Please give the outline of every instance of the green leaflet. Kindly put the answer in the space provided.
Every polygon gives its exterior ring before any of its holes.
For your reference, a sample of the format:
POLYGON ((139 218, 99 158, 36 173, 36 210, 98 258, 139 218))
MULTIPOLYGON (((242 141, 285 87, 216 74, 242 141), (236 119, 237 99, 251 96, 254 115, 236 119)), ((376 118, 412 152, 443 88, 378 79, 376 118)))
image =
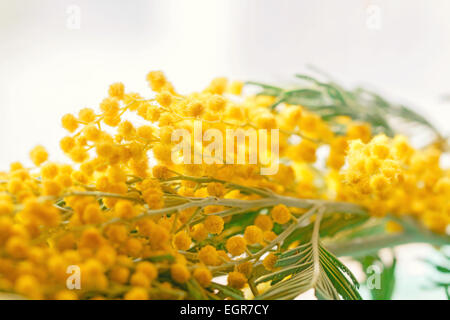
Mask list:
MULTIPOLYGON (((442 261, 439 263, 433 261, 427 260, 424 261, 428 263, 435 268, 434 269, 439 273, 441 273, 446 274, 447 278, 450 273, 450 256, 448 255, 443 251, 440 252, 440 253, 442 257, 442 261)), ((434 285, 434 286, 443 288, 444 291, 448 300, 450 300, 450 282, 448 281, 432 281, 434 285)))
POLYGON ((228 286, 226 286, 213 282, 212 282, 210 286, 211 288, 216 289, 219 291, 220 295, 224 296, 225 297, 230 297, 237 300, 244 300, 244 297, 242 292, 241 291, 228 286))
POLYGON ((330 256, 331 254, 324 249, 323 258, 321 261, 322 266, 337 292, 346 300, 360 300, 362 299, 358 292, 356 288, 359 286, 356 280, 353 275, 336 257, 330 256), (351 283, 345 275, 350 275, 351 283))
POLYGON ((323 247, 321 247, 321 251, 335 266, 349 277, 353 285, 357 288, 359 288, 359 284, 357 280, 348 268, 339 260, 332 254, 323 247))
POLYGON ((195 279, 190 279, 186 284, 187 289, 191 297, 196 300, 208 300, 208 297, 206 293, 203 288, 199 285, 195 279))
POLYGON ((295 263, 297 263, 303 259, 310 253, 311 249, 312 248, 308 246, 304 247, 301 246, 294 249, 295 251, 291 254, 290 252, 288 255, 284 254, 280 255, 277 260, 275 267, 283 267, 291 265, 295 263))
POLYGON ((443 273, 450 273, 450 268, 438 265, 435 265, 436 270, 443 273))

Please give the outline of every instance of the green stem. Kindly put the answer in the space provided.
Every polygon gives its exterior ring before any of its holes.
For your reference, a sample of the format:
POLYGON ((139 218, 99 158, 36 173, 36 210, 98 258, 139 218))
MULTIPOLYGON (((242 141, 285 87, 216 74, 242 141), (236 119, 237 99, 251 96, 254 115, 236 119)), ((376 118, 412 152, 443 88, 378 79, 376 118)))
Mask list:
POLYGON ((224 184, 227 187, 234 189, 236 189, 250 193, 253 193, 265 197, 272 195, 270 192, 259 188, 245 186, 238 184, 210 177, 197 177, 193 176, 179 175, 163 180, 164 182, 182 180, 191 181, 199 183, 206 183, 215 182, 224 184))
POLYGON ((314 221, 314 225, 311 242, 312 242, 313 273, 311 281, 311 287, 314 288, 319 279, 321 270, 319 251, 320 234, 319 233, 320 229, 320 225, 321 219, 323 215, 323 210, 321 210, 316 216, 316 220, 314 221))

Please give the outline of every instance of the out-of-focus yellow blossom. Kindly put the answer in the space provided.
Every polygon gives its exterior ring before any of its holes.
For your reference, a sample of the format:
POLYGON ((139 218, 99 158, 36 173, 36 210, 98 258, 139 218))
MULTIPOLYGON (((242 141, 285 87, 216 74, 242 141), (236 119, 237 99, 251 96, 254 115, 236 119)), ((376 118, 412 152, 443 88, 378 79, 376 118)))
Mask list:
POLYGON ((203 267, 199 267, 195 269, 193 275, 197 282, 204 287, 207 287, 210 283, 212 279, 212 275, 210 270, 207 268, 203 267))
POLYGON ((228 274, 228 279, 227 277, 228 282, 228 286, 229 285, 234 288, 238 289, 242 289, 246 284, 247 283, 247 279, 244 274, 241 273, 237 271, 233 271, 228 274))
POLYGON ((289 210, 285 205, 281 204, 272 208, 271 213, 273 219, 276 223, 283 224, 287 223, 290 219, 291 218, 291 214, 289 210))

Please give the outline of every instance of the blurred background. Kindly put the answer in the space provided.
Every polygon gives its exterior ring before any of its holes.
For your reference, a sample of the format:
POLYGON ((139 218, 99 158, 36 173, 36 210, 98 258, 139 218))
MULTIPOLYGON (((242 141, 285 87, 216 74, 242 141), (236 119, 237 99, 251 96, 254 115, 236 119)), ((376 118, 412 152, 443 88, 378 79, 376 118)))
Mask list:
MULTIPOLYGON (((450 18, 450 0, 400 0, 349 0, 343 1, 327 0, 305 1, 283 0, 128 0, 0 0, 0 170, 7 169, 10 162, 27 159, 29 150, 36 144, 43 144, 51 151, 51 159, 64 160, 62 154, 57 152, 60 137, 65 133, 59 123, 62 115, 86 107, 96 107, 106 94, 108 85, 121 80, 128 90, 149 93, 145 77, 149 70, 163 70, 181 92, 201 89, 215 76, 225 76, 241 80, 255 80, 273 82, 288 82, 294 73, 305 71, 307 65, 314 65, 349 86, 363 84, 379 91, 395 101, 404 103, 424 114, 447 136, 450 132, 447 122, 450 118, 450 18)), ((443 290, 427 289, 428 266, 418 259, 430 255, 430 247, 414 245, 400 250, 398 287, 393 298, 445 298, 443 290)))

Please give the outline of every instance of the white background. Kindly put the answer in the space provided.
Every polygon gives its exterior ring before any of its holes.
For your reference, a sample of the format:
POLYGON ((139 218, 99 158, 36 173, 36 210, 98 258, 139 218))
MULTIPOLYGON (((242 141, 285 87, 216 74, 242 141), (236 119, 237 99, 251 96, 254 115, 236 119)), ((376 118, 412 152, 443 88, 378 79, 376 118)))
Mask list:
MULTIPOLYGON (((83 107, 96 107, 105 95, 109 84, 121 80, 129 90, 141 92, 144 96, 149 93, 145 79, 147 71, 163 69, 180 91, 199 90, 215 76, 226 76, 243 80, 288 81, 295 72, 304 71, 307 64, 315 65, 348 85, 368 84, 397 101, 406 103, 427 115, 445 134, 449 134, 450 103, 443 100, 443 96, 450 93, 450 0, 381 0, 377 1, 351 0, 340 1, 332 0, 299 1, 291 0, 223 0, 155 1, 95 0, 0 0, 0 169, 6 169, 10 161, 27 159, 29 150, 38 143, 47 146, 53 159, 62 159, 57 151, 59 140, 65 133, 60 127, 60 118, 64 113, 75 112, 83 107), (80 8, 80 29, 74 29, 72 8, 80 8)), ((415 286, 406 297, 424 298, 434 296, 432 292, 420 290, 415 286)), ((404 267, 414 273, 422 267, 406 261, 404 267)))

